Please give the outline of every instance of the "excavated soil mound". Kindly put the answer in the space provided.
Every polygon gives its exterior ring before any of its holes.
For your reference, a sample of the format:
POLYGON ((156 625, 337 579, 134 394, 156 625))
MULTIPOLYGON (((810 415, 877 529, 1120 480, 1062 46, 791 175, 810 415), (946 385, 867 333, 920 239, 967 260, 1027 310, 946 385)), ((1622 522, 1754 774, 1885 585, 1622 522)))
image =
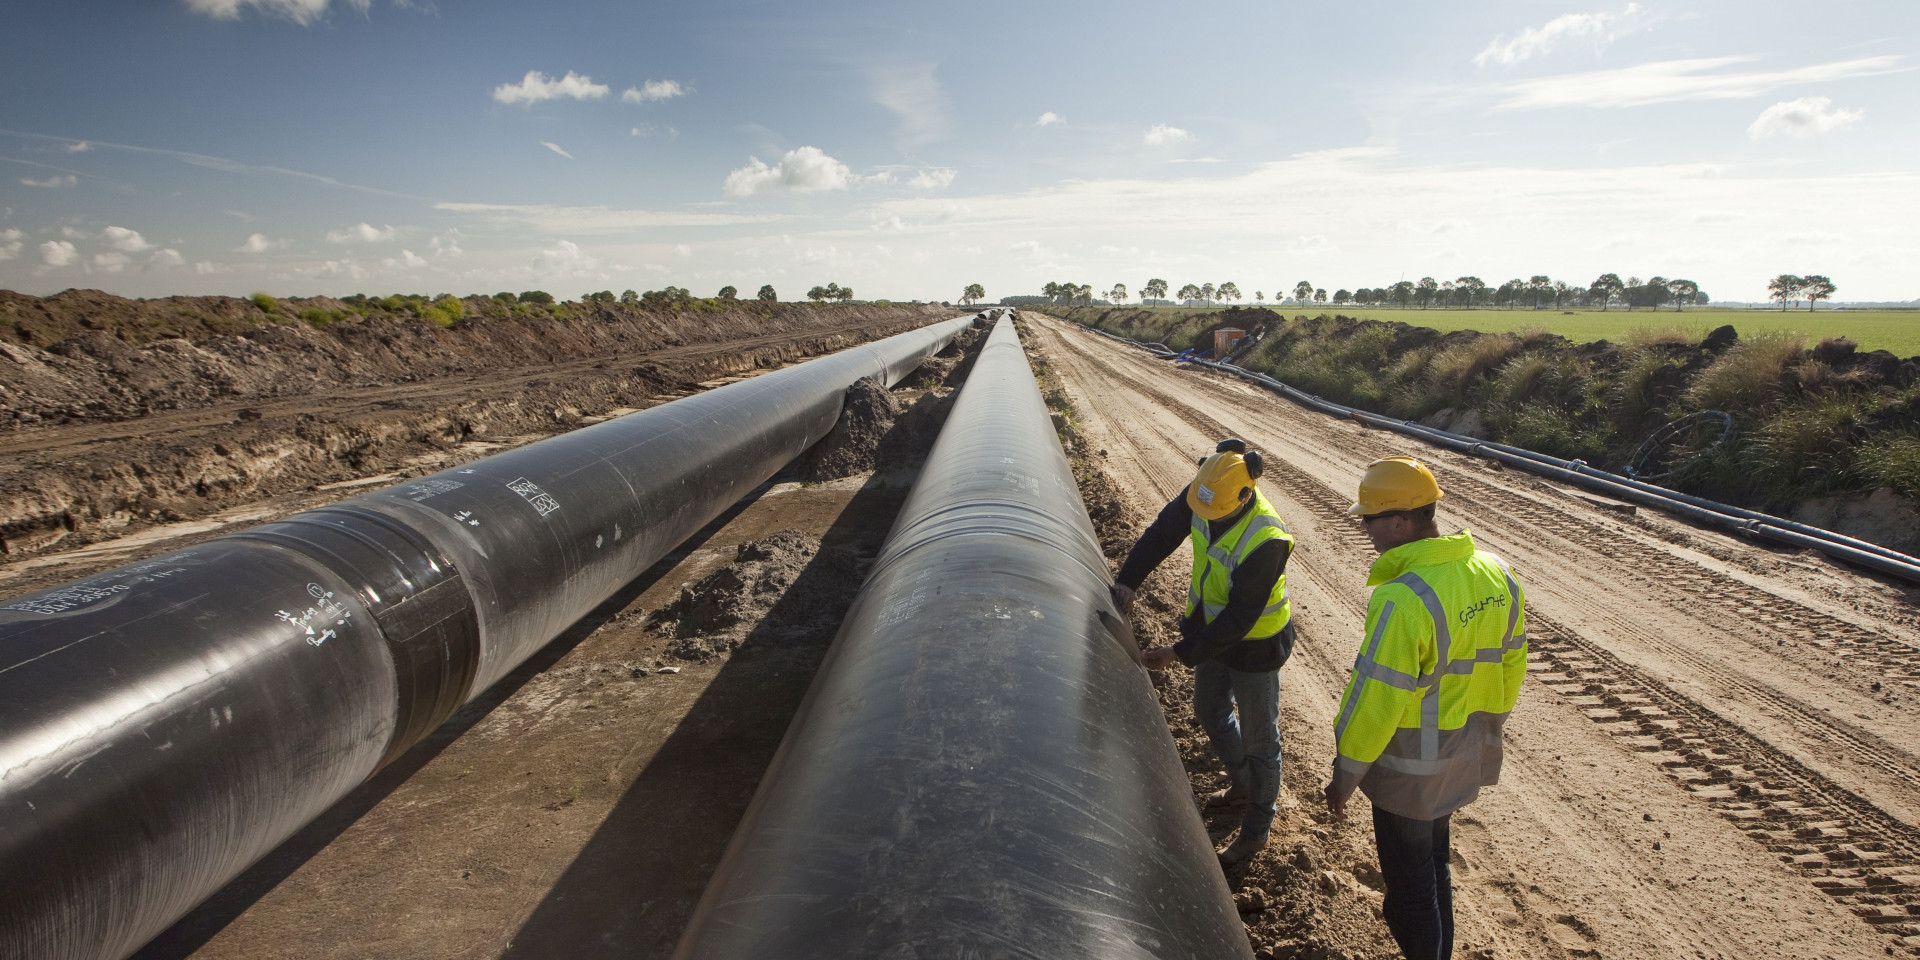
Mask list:
POLYGON ((828 435, 803 454, 795 463, 795 472, 803 482, 816 483, 839 479, 874 470, 878 461, 880 445, 902 411, 900 405, 883 384, 872 378, 861 378, 848 388, 840 417, 828 435))
POLYGON ((748 642, 801 642, 830 639, 862 581, 858 558, 842 548, 822 548, 818 537, 787 529, 740 545, 731 563, 682 588, 676 600, 653 615, 652 628, 671 637, 667 653, 679 659, 704 662, 728 655, 748 642))

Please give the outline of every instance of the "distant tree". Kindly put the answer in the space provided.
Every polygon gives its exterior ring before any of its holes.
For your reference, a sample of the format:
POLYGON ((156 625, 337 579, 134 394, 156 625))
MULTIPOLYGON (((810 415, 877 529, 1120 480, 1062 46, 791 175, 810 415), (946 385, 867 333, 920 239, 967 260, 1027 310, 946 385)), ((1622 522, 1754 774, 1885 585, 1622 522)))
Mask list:
POLYGON ((1820 275, 1808 275, 1802 278, 1801 292, 1809 302, 1809 312, 1813 311, 1817 301, 1821 300, 1830 299, 1837 290, 1836 286, 1828 277, 1820 275))
POLYGON ((1626 286, 1616 273, 1606 273, 1595 279, 1588 289, 1590 301, 1598 302, 1604 313, 1609 303, 1623 292, 1626 286))
POLYGON ((1215 299, 1216 291, 1215 285, 1209 282, 1204 284, 1200 288, 1200 298, 1210 304, 1215 299))
POLYGON ((1552 293, 1555 309, 1559 309, 1573 298, 1577 291, 1570 285, 1563 281, 1552 281, 1552 293))
POLYGON ((1547 275, 1534 275, 1526 282, 1526 290, 1532 294, 1532 309, 1539 309, 1542 300, 1552 295, 1553 291, 1553 283, 1547 275))
MULTIPOLYGON (((1415 283, 1402 280, 1394 284, 1389 290, 1391 300, 1403 308, 1408 307, 1418 296, 1418 287, 1415 283)), ((1431 283, 1431 277, 1426 282, 1431 283)))
POLYGON ((1141 289, 1141 295, 1143 299, 1166 299, 1168 295, 1168 282, 1162 279, 1155 278, 1149 280, 1141 289))
POLYGON ((808 290, 806 294, 809 300, 818 301, 822 301, 826 300, 828 296, 828 292, 824 286, 816 285, 808 290))
POLYGON ((1202 288, 1191 283, 1182 286, 1175 297, 1183 303, 1188 301, 1201 299, 1202 288))
POLYGON ((1487 286, 1480 278, 1473 276, 1462 276, 1455 281, 1454 295, 1456 303, 1464 307, 1470 307, 1485 304, 1487 286))
POLYGON ((1413 299, 1424 309, 1433 302, 1440 290, 1440 283, 1431 277, 1424 277, 1413 285, 1413 299))
POLYGON ((627 289, 620 294, 619 303, 624 306, 633 307, 639 304, 639 295, 634 289, 627 289))
POLYGON ((723 300, 733 300, 737 299, 738 293, 737 289, 731 285, 721 287, 716 296, 723 300))
POLYGON ((778 297, 777 293, 771 284, 761 286, 757 294, 757 299, 766 302, 777 302, 778 297))
POLYGON ((545 291, 535 290, 521 292, 517 297, 520 302, 544 305, 550 305, 554 303, 554 297, 545 291))
POLYGON ((1666 285, 1678 313, 1686 305, 1693 304, 1699 292, 1698 285, 1693 281, 1682 279, 1668 280, 1666 285))
POLYGON ((1220 284, 1216 289, 1216 294, 1220 300, 1235 302, 1241 300, 1243 296, 1236 283, 1230 281, 1220 284))
POLYGON ((850 287, 841 287, 837 293, 837 298, 843 303, 851 301, 854 297, 854 290, 850 287))
POLYGON ((1340 288, 1333 295, 1333 303, 1337 305, 1344 305, 1352 302, 1353 298, 1352 292, 1344 288, 1340 288))
POLYGON ((1114 303, 1124 303, 1128 298, 1128 291, 1124 284, 1120 283, 1116 283, 1107 293, 1108 299, 1114 303))
POLYGON ((1256 290, 1254 296, 1256 303, 1264 303, 1265 298, 1262 290, 1256 290))
POLYGON ((965 305, 970 305, 985 298, 984 288, 980 283, 966 285, 960 298, 960 302, 965 305))
POLYGON ((610 291, 600 291, 583 295, 581 299, 584 302, 602 305, 616 303, 616 296, 610 291))
POLYGON ((517 296, 513 293, 504 291, 493 295, 493 299, 501 303, 510 304, 517 302, 517 296))
POLYGON ((1797 275, 1783 274, 1775 277, 1768 285, 1769 299, 1779 300, 1782 305, 1782 311, 1786 310, 1790 302, 1797 300, 1799 292, 1804 284, 1804 280, 1797 275))
POLYGON ((1312 297, 1316 303, 1326 303, 1328 298, 1328 292, 1323 288, 1316 288, 1312 297))
POLYGON ((1525 283, 1515 278, 1502 284, 1494 291, 1492 297, 1493 303, 1497 306, 1506 306, 1511 307, 1522 294, 1525 289, 1525 283))
POLYGON ((1042 287, 1042 295, 1046 297, 1050 300, 1058 301, 1061 297, 1061 285, 1056 282, 1049 281, 1042 287))
POLYGON ((1293 290, 1293 297, 1297 302, 1306 303, 1311 297, 1315 288, 1310 282, 1303 280, 1297 283, 1293 290))

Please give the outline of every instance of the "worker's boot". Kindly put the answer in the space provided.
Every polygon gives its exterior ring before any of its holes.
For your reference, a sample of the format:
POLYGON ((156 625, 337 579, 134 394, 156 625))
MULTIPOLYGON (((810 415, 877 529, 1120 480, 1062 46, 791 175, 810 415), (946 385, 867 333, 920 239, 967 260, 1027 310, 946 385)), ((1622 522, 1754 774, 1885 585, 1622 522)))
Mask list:
POLYGON ((1268 836, 1252 837, 1243 829, 1227 847, 1217 852, 1217 858, 1223 868, 1233 866, 1246 861, 1269 844, 1268 836))
POLYGON ((1236 784, 1224 789, 1211 792, 1207 797, 1205 803, 1207 807, 1233 806, 1245 803, 1250 795, 1246 787, 1236 784))

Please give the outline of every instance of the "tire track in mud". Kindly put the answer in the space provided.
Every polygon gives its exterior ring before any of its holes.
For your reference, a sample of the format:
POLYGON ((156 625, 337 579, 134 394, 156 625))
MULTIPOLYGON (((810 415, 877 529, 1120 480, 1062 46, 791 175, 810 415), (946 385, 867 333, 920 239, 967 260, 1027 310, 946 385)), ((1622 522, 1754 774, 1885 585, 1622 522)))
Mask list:
MULTIPOLYGON (((1675 690, 1546 615, 1529 610, 1530 674, 1631 751, 1653 761, 1666 777, 1800 873, 1820 890, 1889 939, 1888 948, 1920 957, 1920 830, 1812 769, 1743 727, 1675 690)), ((1907 646, 1650 546, 1608 551, 1590 545, 1620 542, 1617 532, 1468 476, 1457 476, 1449 486, 1449 496, 1550 532, 1589 553, 1707 583, 1736 620, 1752 619, 1762 609, 1795 612, 1763 623, 1770 630, 1799 625, 1810 643, 1821 627, 1879 649, 1907 646)), ((1845 745, 1854 756, 1910 785, 1920 786, 1920 775, 1892 744, 1721 669, 1593 604, 1581 612, 1633 632, 1724 683, 1845 745)), ((1346 497, 1295 467, 1270 444, 1265 475, 1327 526, 1340 548, 1366 558, 1371 543, 1346 514, 1346 497)), ((1222 436, 1236 432, 1197 409, 1099 360, 1089 359, 1107 377, 1121 380, 1205 434, 1222 436)), ((1385 446, 1369 439, 1355 448, 1387 453, 1385 446)), ((1668 587, 1667 594, 1690 601, 1700 595, 1668 587)))

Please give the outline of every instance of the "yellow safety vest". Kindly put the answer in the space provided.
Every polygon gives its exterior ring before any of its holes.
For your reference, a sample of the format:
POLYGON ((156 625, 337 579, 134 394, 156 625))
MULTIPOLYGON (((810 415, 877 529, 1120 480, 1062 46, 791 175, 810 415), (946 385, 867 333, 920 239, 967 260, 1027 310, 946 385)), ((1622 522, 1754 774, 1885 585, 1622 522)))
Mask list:
POLYGON ((1373 565, 1367 584, 1376 588, 1370 599, 1365 636, 1337 715, 1334 788, 1344 795, 1358 785, 1376 806, 1404 817, 1427 820, 1443 817, 1476 798, 1481 786, 1496 784, 1502 762, 1502 726, 1515 705, 1526 670, 1524 595, 1505 560, 1476 548, 1469 532, 1424 539, 1389 550, 1373 565))
MULTIPOLYGON (((1271 504, 1256 489, 1251 509, 1217 541, 1210 541, 1208 521, 1194 514, 1190 531, 1194 560, 1187 610, 1189 616, 1198 608, 1203 614, 1203 622, 1209 623, 1225 609, 1230 597, 1232 573, 1256 548, 1274 539, 1286 540, 1290 548, 1295 538, 1271 504)), ((1290 605, 1287 599, 1284 571, 1272 588, 1264 610, 1247 635, 1246 639, 1259 639, 1276 635, 1290 621, 1290 605)))

